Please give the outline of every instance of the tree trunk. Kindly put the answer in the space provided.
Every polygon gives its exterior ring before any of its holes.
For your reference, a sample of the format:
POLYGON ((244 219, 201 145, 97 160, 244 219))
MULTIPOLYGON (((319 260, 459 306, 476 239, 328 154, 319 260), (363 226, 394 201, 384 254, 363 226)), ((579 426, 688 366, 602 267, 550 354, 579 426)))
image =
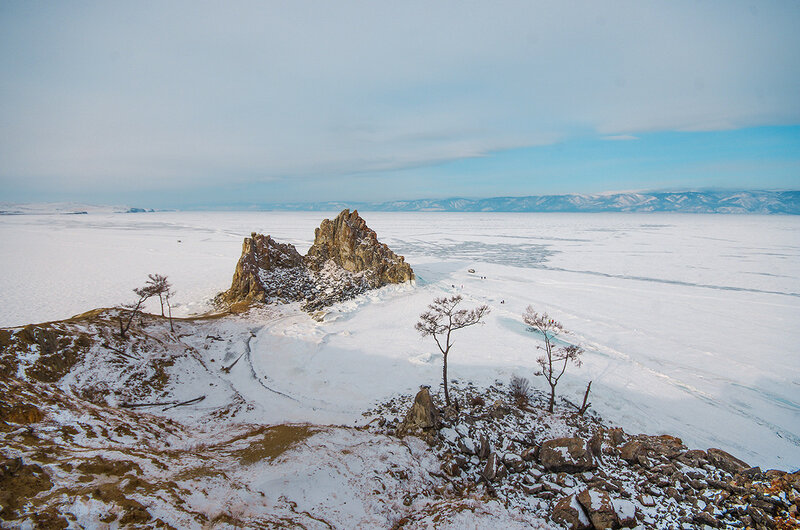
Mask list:
POLYGON ((549 412, 552 413, 554 412, 555 389, 555 385, 551 385, 551 389, 549 401, 549 412))
POLYGON ((169 299, 167 299, 168 312, 171 332, 174 332, 173 322, 171 314, 171 305, 169 301, 169 299))
POLYGON ((443 378, 444 390, 445 400, 446 406, 450 407, 450 401, 448 389, 447 370, 447 354, 444 354, 443 361, 443 378))

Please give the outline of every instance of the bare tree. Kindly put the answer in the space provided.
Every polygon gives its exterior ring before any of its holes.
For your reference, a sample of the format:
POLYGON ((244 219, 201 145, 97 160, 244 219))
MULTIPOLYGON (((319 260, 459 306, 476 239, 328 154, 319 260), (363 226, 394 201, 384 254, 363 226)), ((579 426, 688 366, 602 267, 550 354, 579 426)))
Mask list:
POLYGON ((155 294, 150 287, 147 286, 139 288, 134 288, 133 291, 138 297, 137 303, 122 304, 122 308, 127 309, 128 311, 128 317, 126 322, 121 311, 118 317, 120 328, 120 334, 123 339, 126 338, 127 333, 136 315, 139 311, 143 303, 149 298, 155 294))
POLYGON ((159 274, 150 274, 146 283, 146 286, 154 295, 159 297, 161 309, 161 316, 164 317, 165 315, 164 311, 165 299, 168 294, 175 294, 170 292, 171 286, 166 277, 159 274))
POLYGON ((549 412, 553 413, 554 407, 556 386, 566 370, 567 364, 571 361, 577 366, 581 365, 580 355, 585 351, 580 347, 575 345, 569 345, 556 348, 553 342, 557 334, 568 333, 560 323, 549 317, 547 313, 540 314, 533 310, 532 306, 528 306, 523 316, 523 320, 528 326, 529 331, 541 333, 545 342, 544 348, 537 346, 538 349, 543 349, 545 353, 536 360, 542 369, 535 375, 543 375, 547 381, 550 387, 549 412))
POLYGON ((415 324, 415 328, 423 336, 432 336, 443 355, 443 381, 446 407, 451 405, 448 389, 447 368, 448 355, 453 345, 451 334, 457 330, 480 323, 485 315, 489 313, 488 305, 482 305, 470 310, 456 308, 463 299, 459 294, 448 298, 443 297, 437 298, 428 306, 428 310, 420 315, 420 320, 415 324))
POLYGON ((174 332, 174 328, 173 323, 171 311, 171 298, 175 295, 175 291, 171 290, 167 290, 164 294, 164 298, 168 308, 168 316, 170 327, 171 332, 174 332))

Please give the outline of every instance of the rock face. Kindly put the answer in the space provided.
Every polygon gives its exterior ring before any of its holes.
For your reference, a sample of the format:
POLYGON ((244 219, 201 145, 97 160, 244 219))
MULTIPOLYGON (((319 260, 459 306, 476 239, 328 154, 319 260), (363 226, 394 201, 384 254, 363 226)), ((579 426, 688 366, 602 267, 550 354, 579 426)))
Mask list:
POLYGON ((354 273, 366 272, 365 278, 372 287, 378 287, 391 283, 401 283, 414 278, 413 272, 402 256, 398 256, 385 245, 379 242, 376 233, 368 227, 357 211, 351 212, 346 208, 333 220, 325 219, 315 231, 315 240, 305 257, 308 268, 319 271, 328 260, 332 260, 335 264, 347 271, 354 273))
POLYGON ((325 219, 315 233, 315 240, 306 256, 301 256, 293 245, 278 243, 269 236, 254 233, 244 240, 241 256, 237 264, 230 289, 217 296, 218 304, 228 306, 240 303, 282 303, 296 301, 303 302, 304 309, 311 311, 358 295, 370 289, 378 288, 391 283, 401 283, 414 278, 413 270, 403 259, 377 240, 376 234, 356 212, 345 209, 333 220, 325 219))
POLYGON ((268 302, 272 296, 280 296, 279 290, 268 284, 268 278, 281 275, 291 276, 293 272, 301 275, 303 271, 303 259, 294 246, 289 244, 281 244, 272 239, 269 235, 265 236, 254 232, 250 238, 245 238, 242 248, 242 254, 237 264, 230 289, 222 294, 221 298, 224 303, 249 302, 268 302))

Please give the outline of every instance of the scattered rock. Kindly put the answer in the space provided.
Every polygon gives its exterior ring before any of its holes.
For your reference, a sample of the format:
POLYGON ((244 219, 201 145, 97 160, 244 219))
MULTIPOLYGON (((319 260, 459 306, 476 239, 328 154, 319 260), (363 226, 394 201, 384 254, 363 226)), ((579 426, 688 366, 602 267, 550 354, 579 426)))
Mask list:
POLYGON ((511 453, 507 453, 503 458, 503 463, 509 470, 514 472, 519 473, 524 471, 526 467, 525 462, 521 456, 511 453))

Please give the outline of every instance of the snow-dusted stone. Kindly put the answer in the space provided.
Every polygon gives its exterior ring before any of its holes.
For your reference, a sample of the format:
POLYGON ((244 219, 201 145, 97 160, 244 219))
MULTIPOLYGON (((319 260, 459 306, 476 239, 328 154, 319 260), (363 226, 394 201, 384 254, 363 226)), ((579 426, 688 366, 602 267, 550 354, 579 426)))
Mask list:
POLYGON ((700 467, 707 462, 708 458, 706 451, 695 449, 689 450, 682 454, 678 459, 680 461, 684 463, 693 467, 700 467))
POLYGON ((554 507, 551 516, 553 521, 564 526, 570 530, 586 530, 592 527, 590 520, 584 509, 574 495, 568 495, 557 502, 554 507))
POLYGON ((698 524, 712 526, 710 527, 716 528, 720 526, 720 522, 711 514, 705 511, 700 512, 696 513, 692 516, 692 521, 698 524))
POLYGON ((487 458, 487 462, 482 473, 484 478, 489 481, 493 481, 497 478, 499 466, 502 465, 496 453, 492 452, 487 458))
POLYGON ((743 471, 752 467, 743 461, 720 449, 712 448, 707 450, 708 460, 716 467, 733 474, 743 471))
POLYGON ((542 445, 539 451, 539 460, 547 470, 557 472, 563 471, 573 473, 586 471, 594 468, 596 465, 593 458, 584 441, 580 438, 575 437, 573 438, 560 438, 546 441, 542 445))
POLYGON ((482 460, 487 459, 491 451, 489 441, 485 434, 481 433, 479 443, 480 447, 478 453, 478 457, 482 460))
POLYGON ((637 525, 636 512, 636 506, 632 501, 625 499, 613 499, 613 505, 621 527, 632 528, 637 525))
POLYGON ((526 465, 524 460, 518 455, 511 453, 509 453, 503 456, 503 462, 508 469, 516 473, 519 473, 525 470, 526 465))
POLYGON ((468 437, 464 437, 458 439, 456 444, 458 448, 463 454, 468 455, 474 455, 477 453, 474 441, 468 437))
POLYGON ((645 507, 653 507, 657 504, 656 503, 654 499, 651 495, 644 494, 640 495, 639 495, 638 499, 641 505, 645 507))
POLYGON ((577 495, 577 500, 584 508, 589 516, 591 522, 596 530, 603 530, 616 527, 619 523, 618 517, 614 506, 608 493, 601 490, 591 489, 587 489, 577 495))

